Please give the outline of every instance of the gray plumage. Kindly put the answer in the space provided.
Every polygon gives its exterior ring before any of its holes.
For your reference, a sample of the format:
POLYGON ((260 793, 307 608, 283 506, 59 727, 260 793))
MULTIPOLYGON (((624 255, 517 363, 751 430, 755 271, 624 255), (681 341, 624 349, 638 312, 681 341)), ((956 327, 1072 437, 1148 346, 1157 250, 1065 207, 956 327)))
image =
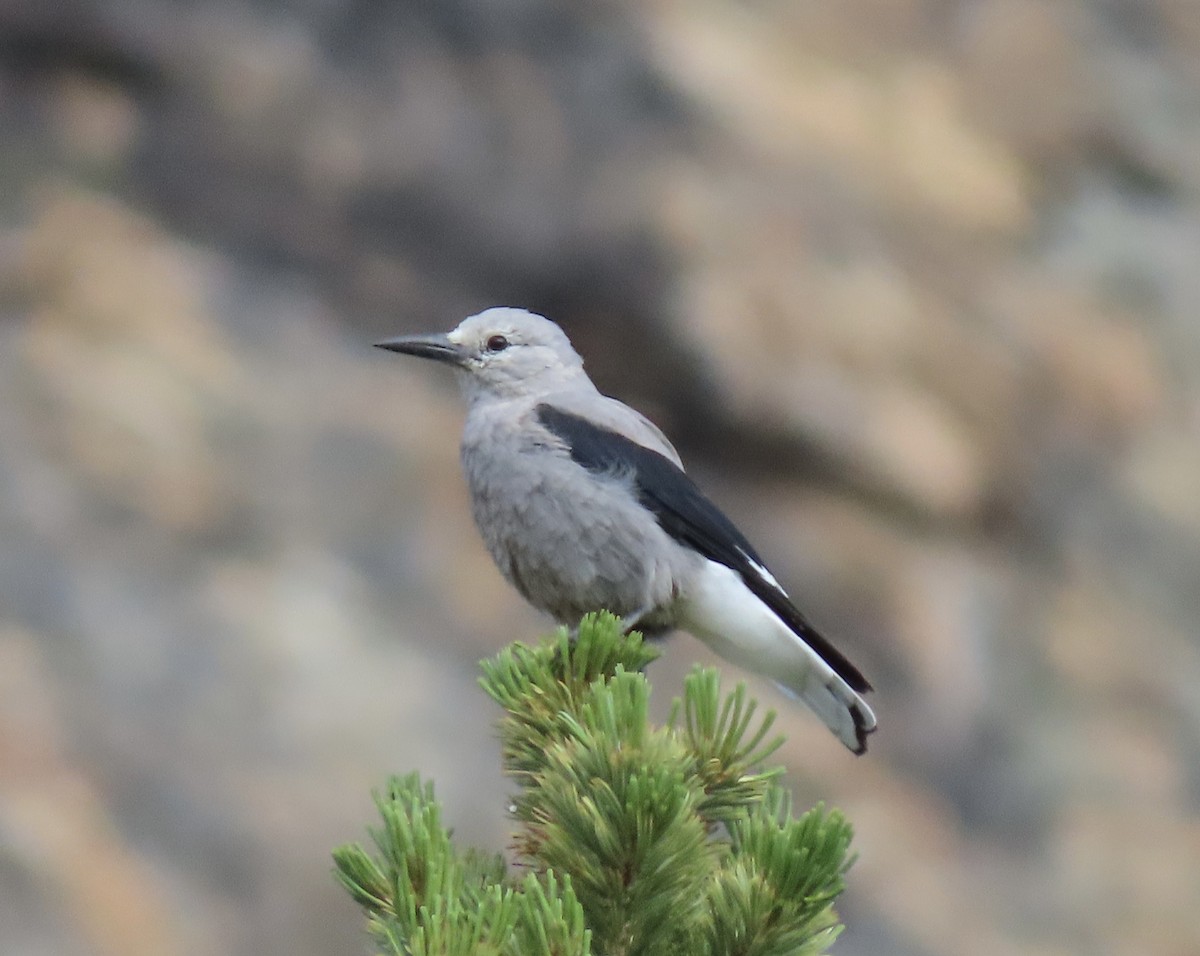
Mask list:
POLYGON ((460 449, 476 524, 501 573, 531 604, 571 627, 587 612, 606 608, 622 617, 627 625, 653 635, 678 627, 693 633, 726 659, 771 679, 806 702, 852 752, 866 752, 866 736, 876 728, 875 716, 860 695, 871 687, 862 674, 802 617, 747 540, 686 476, 676 451, 660 430, 638 412, 596 390, 564 332, 550 320, 515 308, 492 308, 467 319, 449 334, 404 336, 379 343, 382 348, 441 361, 455 368, 469 407, 460 449))

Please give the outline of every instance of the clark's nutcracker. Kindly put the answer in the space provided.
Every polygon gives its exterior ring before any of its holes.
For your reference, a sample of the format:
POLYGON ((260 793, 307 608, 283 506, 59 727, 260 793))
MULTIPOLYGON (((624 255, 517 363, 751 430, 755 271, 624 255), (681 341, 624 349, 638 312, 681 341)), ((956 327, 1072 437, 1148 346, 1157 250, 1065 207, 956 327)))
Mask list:
POLYGON ((693 633, 724 658, 772 680, 807 704, 851 751, 862 754, 877 719, 861 695, 872 687, 857 668, 806 621, 745 537, 685 474, 676 450, 655 425, 631 408, 597 391, 564 332, 550 320, 517 308, 492 308, 466 319, 449 334, 403 336, 378 343, 380 348, 441 361, 453 367, 469 405, 460 451, 476 524, 502 574, 531 604, 571 627, 586 613, 606 608, 622 617, 626 625, 652 636, 677 627, 693 633))

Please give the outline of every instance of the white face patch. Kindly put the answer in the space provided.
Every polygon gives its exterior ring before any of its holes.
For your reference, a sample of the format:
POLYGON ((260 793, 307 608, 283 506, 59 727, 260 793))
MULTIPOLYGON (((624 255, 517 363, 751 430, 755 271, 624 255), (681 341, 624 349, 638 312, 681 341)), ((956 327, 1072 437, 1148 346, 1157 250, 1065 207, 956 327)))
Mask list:
POLYGON ((559 327, 545 318, 517 309, 497 307, 469 317, 445 337, 463 354, 458 366, 459 382, 471 402, 486 396, 510 398, 555 391, 587 379, 582 370, 582 362, 559 327))
POLYGON ((492 322, 481 321, 481 316, 473 316, 463 322, 446 336, 449 341, 460 348, 475 362, 490 362, 509 350, 509 346, 519 346, 524 344, 524 338, 513 324, 497 320, 503 319, 503 316, 494 317, 492 322), (501 344, 497 348, 492 344, 499 340, 501 344))

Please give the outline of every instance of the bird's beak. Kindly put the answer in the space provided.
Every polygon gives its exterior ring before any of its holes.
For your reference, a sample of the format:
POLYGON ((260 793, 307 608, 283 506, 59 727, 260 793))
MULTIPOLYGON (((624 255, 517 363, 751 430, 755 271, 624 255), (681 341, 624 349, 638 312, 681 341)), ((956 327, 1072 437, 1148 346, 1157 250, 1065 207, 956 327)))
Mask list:
POLYGON ((461 365, 465 360, 465 353, 463 349, 450 340, 446 334, 421 334, 401 336, 375 343, 376 347, 395 352, 418 356, 454 365, 461 365))

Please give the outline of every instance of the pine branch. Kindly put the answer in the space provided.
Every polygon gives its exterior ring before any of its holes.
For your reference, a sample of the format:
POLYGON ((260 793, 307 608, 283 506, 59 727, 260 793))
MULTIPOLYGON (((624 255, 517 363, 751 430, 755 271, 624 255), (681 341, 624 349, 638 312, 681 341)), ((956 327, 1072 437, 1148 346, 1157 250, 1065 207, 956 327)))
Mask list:
POLYGON ((431 786, 414 775, 392 780, 377 802, 384 826, 372 832, 374 854, 356 845, 335 851, 336 876, 367 915, 369 931, 385 952, 397 954, 511 954, 515 956, 635 956, 667 953, 756 956, 823 953, 841 931, 831 904, 843 888, 852 829, 840 814, 819 807, 793 819, 787 793, 775 783, 781 771, 761 767, 783 740, 769 737, 774 714, 756 720, 757 705, 741 685, 723 698, 715 670, 698 668, 688 677, 666 727, 648 723, 649 685, 641 671, 657 654, 636 634, 623 634, 619 619, 605 613, 584 618, 574 639, 564 630, 540 646, 513 645, 483 665, 482 687, 505 711, 499 724, 504 765, 520 789, 513 801, 518 871, 510 873, 500 855, 455 854, 431 786))
POLYGON ((711 668, 696 668, 685 680, 684 700, 675 699, 669 724, 674 728, 680 708, 684 713, 683 736, 696 761, 696 771, 703 782, 705 795, 697 811, 711 823, 730 823, 744 816, 748 809, 762 799, 771 781, 782 773, 782 768, 756 771, 785 741, 781 735, 764 744, 776 716, 769 711, 752 735, 746 739, 758 702, 748 699, 744 683, 722 701, 718 672, 711 668))
POLYGON ((746 818, 729 827, 732 849, 730 861, 717 878, 711 892, 712 930, 706 951, 712 954, 750 956, 799 956, 824 952, 840 932, 831 904, 844 887, 844 875, 852 861, 847 856, 852 829, 839 812, 825 813, 820 805, 794 820, 790 815, 790 794, 774 786, 746 818))
POLYGON ((507 712, 499 724, 505 767, 513 776, 534 772, 541 767, 546 749, 563 736, 563 717, 575 711, 595 681, 609 678, 620 668, 633 672, 640 671, 660 655, 645 644, 638 633, 613 635, 611 615, 589 615, 582 620, 575 639, 562 627, 554 639, 533 647, 518 642, 511 645, 493 659, 482 662, 481 687, 507 712))

